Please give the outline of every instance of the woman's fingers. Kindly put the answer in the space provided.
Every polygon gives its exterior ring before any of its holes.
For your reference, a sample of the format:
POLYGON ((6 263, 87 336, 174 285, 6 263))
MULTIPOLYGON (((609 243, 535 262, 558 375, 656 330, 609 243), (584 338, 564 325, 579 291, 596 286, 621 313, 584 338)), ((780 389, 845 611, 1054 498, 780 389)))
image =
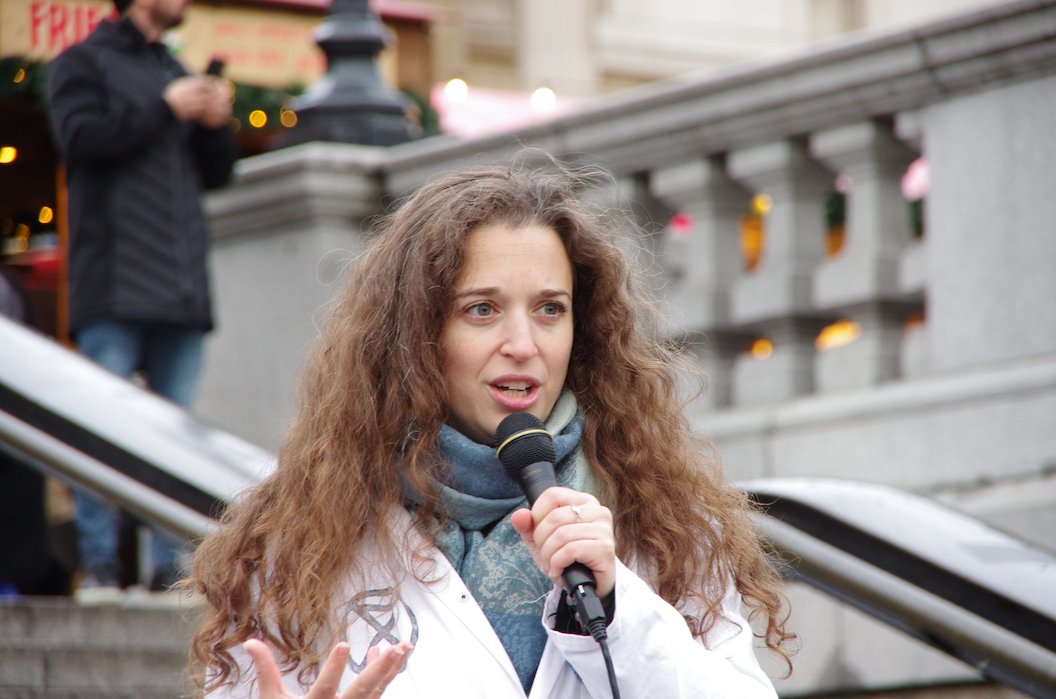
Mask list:
POLYGON ((544 492, 533 506, 532 513, 536 524, 532 533, 534 545, 533 556, 540 567, 552 580, 559 581, 565 568, 577 561, 592 569, 596 578, 598 596, 607 596, 615 582, 615 543, 611 511, 602 505, 591 495, 563 488, 551 488, 544 492))
POLYGON ((252 659, 258 681, 260 692, 260 699, 283 699, 289 696, 283 687, 279 670, 271 650, 262 642, 256 639, 251 639, 243 642, 243 648, 252 659))
POLYGON ((548 563, 544 570, 550 578, 560 577, 563 571, 574 562, 579 562, 591 569, 595 574, 599 597, 608 594, 615 571, 615 546, 610 529, 601 524, 571 524, 560 527, 545 541, 540 549, 539 558, 548 563))
POLYGON ((304 699, 333 699, 339 689, 341 678, 347 665, 350 649, 348 643, 342 642, 335 645, 323 666, 318 677, 304 699))
POLYGON ((535 524, 530 510, 526 509, 520 509, 511 514, 511 524, 525 542, 531 549, 534 545, 532 539, 533 532, 535 524))
POLYGON ((532 513, 535 520, 534 535, 534 542, 541 552, 547 559, 561 546, 577 539, 607 539, 613 530, 611 511, 602 505, 591 495, 567 489, 553 488, 546 490, 532 508, 532 513))
MULTIPOLYGON (((350 683, 339 699, 375 699, 382 696, 385 689, 400 671, 413 646, 405 642, 381 650, 374 648, 369 652, 367 667, 350 683)), ((260 699, 293 699, 293 695, 285 691, 275 658, 267 645, 256 639, 250 639, 243 643, 243 648, 252 659, 258 680, 260 699)), ((346 667, 350 651, 349 643, 342 642, 335 645, 323 666, 317 679, 303 699, 335 699, 346 667)))
POLYGON ((367 666, 341 695, 340 699, 374 699, 382 696, 385 689, 400 671, 412 647, 407 641, 378 651, 376 647, 370 650, 367 666))

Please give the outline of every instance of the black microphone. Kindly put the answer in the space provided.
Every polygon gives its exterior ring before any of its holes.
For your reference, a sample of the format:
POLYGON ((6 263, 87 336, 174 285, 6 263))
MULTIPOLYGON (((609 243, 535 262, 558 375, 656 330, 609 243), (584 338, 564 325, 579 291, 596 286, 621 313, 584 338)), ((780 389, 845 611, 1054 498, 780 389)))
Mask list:
MULTIPOLYGON (((554 468, 555 455, 552 438, 538 418, 528 413, 513 413, 502 420, 495 433, 496 454, 508 475, 520 485, 531 507, 545 489, 558 486, 554 468)), ((577 615, 582 625, 596 638, 598 630, 604 635, 606 615, 603 607, 595 592, 596 582, 590 568, 576 561, 565 569, 562 576, 569 591, 576 600, 577 615)))

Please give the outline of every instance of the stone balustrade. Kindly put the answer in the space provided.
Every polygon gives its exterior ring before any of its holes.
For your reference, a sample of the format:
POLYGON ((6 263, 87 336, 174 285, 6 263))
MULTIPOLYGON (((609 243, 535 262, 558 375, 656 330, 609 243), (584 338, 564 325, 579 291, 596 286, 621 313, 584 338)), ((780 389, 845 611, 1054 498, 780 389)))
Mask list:
MULTIPOLYGON (((369 222, 436 172, 472 162, 498 160, 526 145, 538 146, 569 162, 600 164, 617 176, 622 203, 639 217, 644 229, 630 242, 654 253, 670 315, 667 331, 698 357, 709 388, 690 408, 698 425, 714 439, 733 476, 829 476, 876 481, 935 495, 1050 548, 1056 544, 1056 274, 1056 128, 1056 2, 1024 0, 998 3, 968 15, 894 33, 853 39, 816 51, 716 76, 688 77, 618 95, 548 123, 472 141, 441 137, 385 149, 313 142, 241 161, 237 183, 210 199, 219 328, 209 348, 200 412, 245 438, 273 448, 291 411, 297 372, 343 267, 361 247, 369 222), (922 156, 931 174, 921 234, 914 230, 900 183, 908 164, 922 156), (762 258, 749 270, 739 243, 744 217, 755 194, 769 197, 762 258), (827 251, 824 205, 839 177, 846 192, 842 244, 834 255, 827 251), (849 321, 857 339, 829 349, 818 349, 818 332, 838 320, 849 321), (664 229, 674 212, 692 224, 688 232, 664 229), (762 337, 772 350, 764 359, 746 349, 762 337)), ((796 692, 965 680, 971 673, 930 653, 901 650, 884 636, 879 643, 892 662, 877 664, 867 640, 884 632, 806 597, 801 607, 818 613, 808 625, 828 659, 815 655, 786 687, 796 692)))

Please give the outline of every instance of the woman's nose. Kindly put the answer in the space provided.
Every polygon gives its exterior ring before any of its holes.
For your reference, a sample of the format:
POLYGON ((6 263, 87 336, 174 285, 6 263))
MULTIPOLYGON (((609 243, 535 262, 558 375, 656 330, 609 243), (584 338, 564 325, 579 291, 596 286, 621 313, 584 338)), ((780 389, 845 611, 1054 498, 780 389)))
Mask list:
POLYGON ((501 349, 502 353, 520 361, 526 360, 537 354, 538 349, 531 324, 529 319, 525 317, 511 317, 506 324, 506 335, 501 349))

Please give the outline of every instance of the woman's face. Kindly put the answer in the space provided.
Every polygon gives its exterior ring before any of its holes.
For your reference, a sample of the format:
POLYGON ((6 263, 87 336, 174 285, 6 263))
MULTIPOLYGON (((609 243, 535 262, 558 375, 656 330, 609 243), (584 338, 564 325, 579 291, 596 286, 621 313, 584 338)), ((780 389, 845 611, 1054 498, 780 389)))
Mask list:
POLYGON ((552 228, 536 226, 513 228, 499 224, 480 227, 467 236, 464 265, 455 283, 454 300, 441 333, 444 378, 450 425, 474 441, 490 445, 499 422, 514 412, 528 412, 545 421, 564 386, 573 339, 571 262, 558 235, 552 228))

